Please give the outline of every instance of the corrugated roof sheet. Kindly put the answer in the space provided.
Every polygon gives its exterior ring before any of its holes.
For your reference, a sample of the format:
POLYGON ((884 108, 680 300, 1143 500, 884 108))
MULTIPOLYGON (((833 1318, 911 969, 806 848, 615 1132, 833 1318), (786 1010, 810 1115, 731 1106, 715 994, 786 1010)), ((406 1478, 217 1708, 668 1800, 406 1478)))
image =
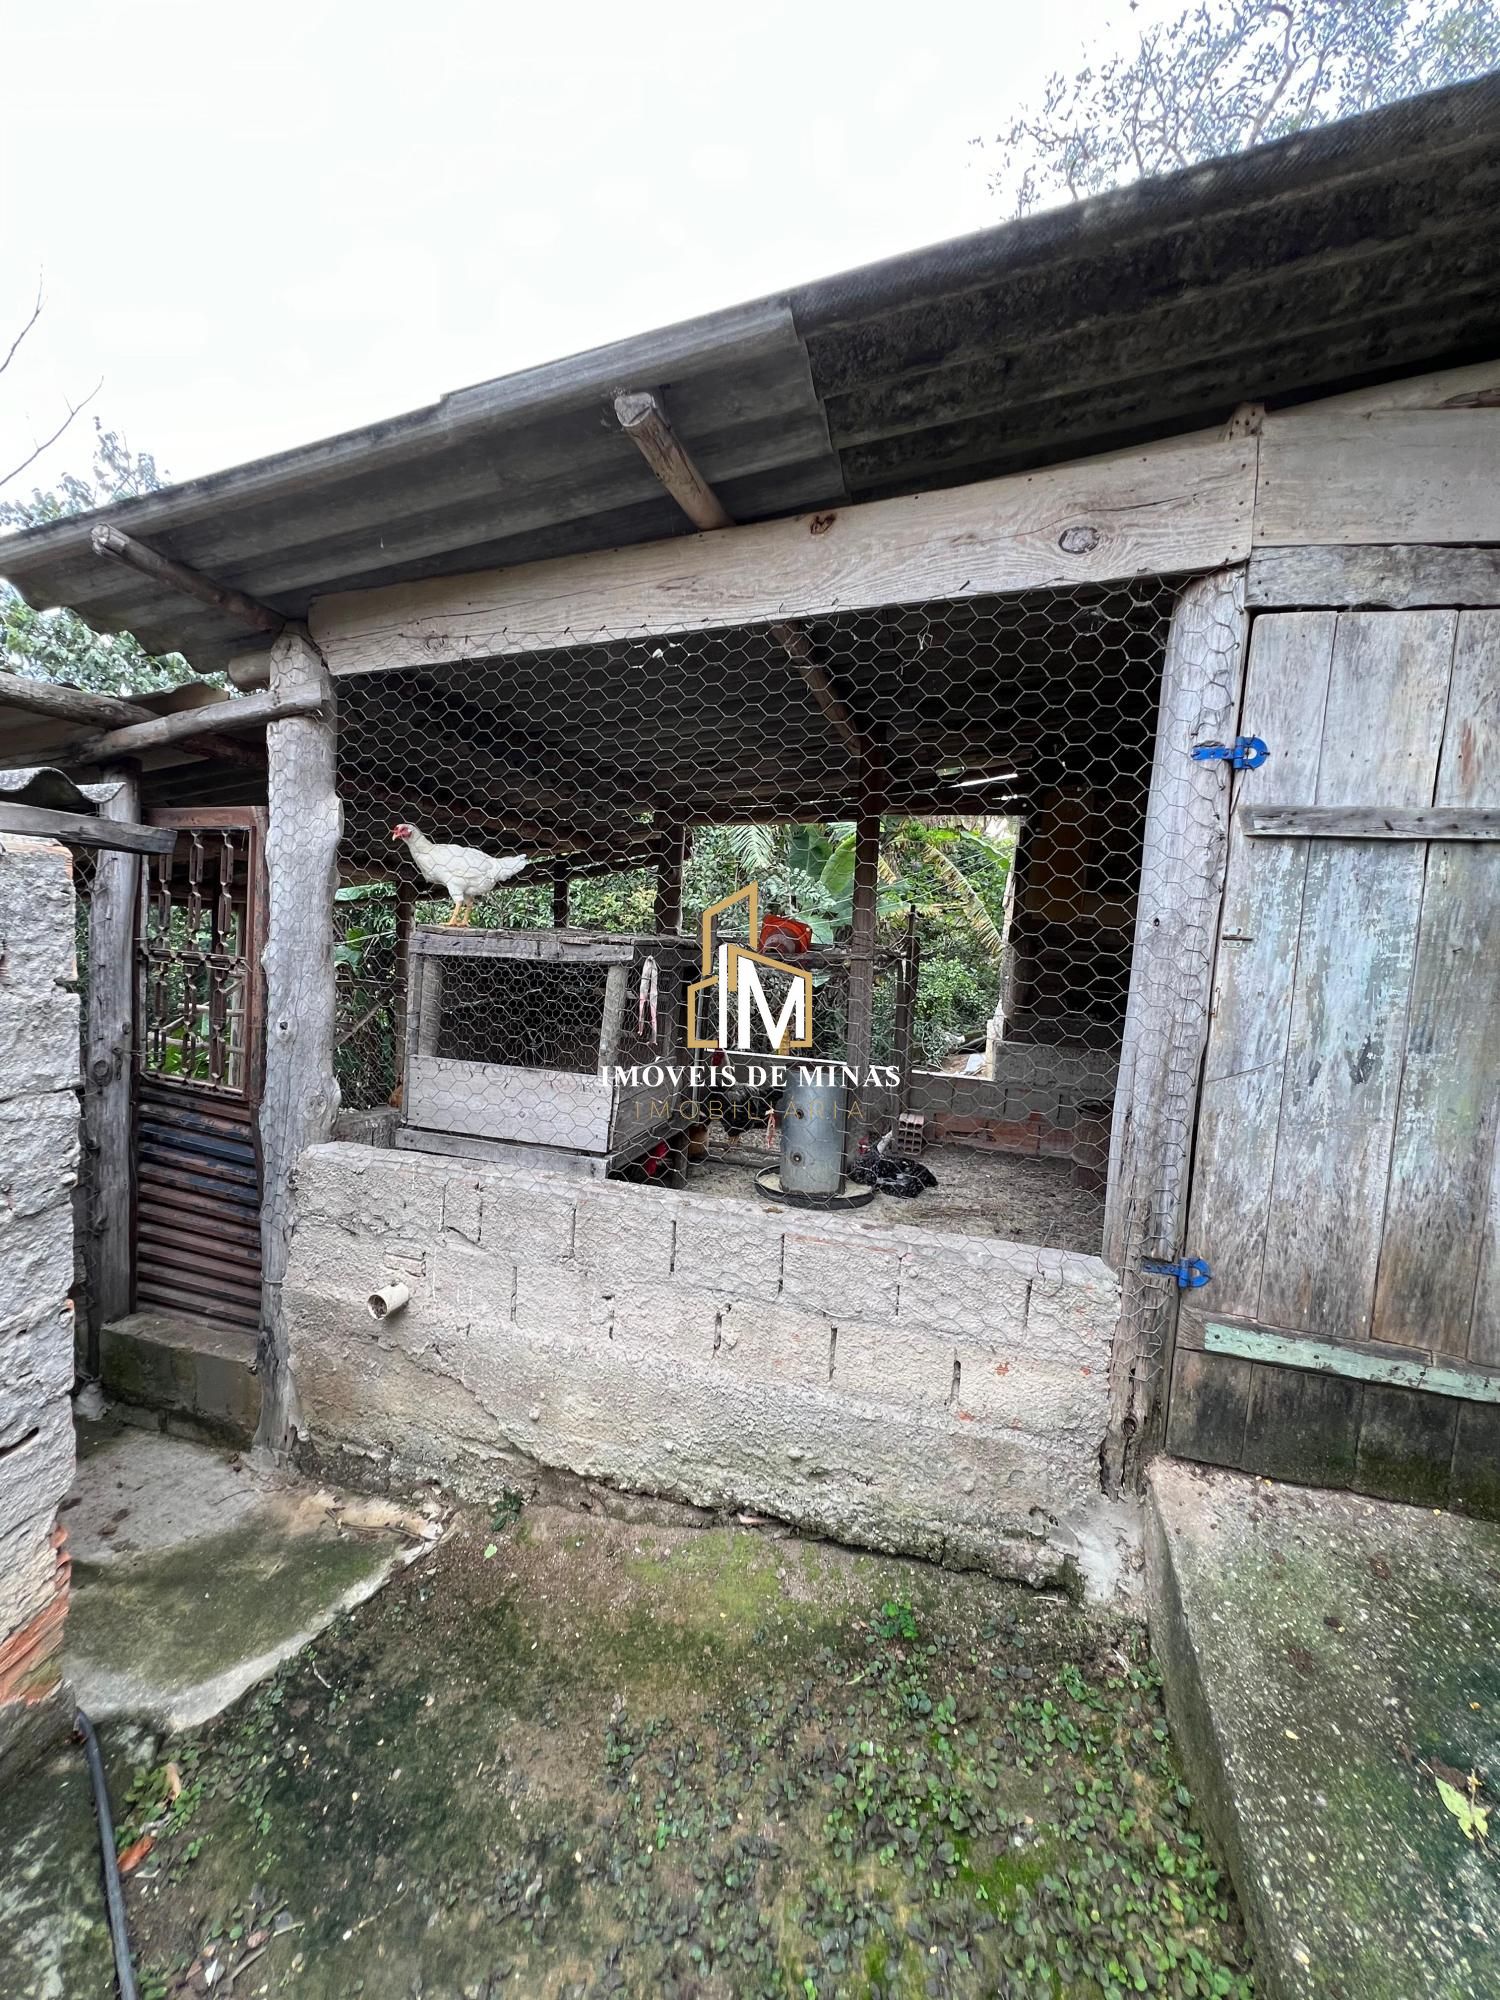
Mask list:
MULTIPOLYGON (((1240 156, 1040 215, 448 395, 427 409, 113 507, 104 516, 151 545, 296 617, 326 592, 652 540, 688 530, 609 411, 619 387, 663 389, 675 425, 736 518, 748 520, 997 474, 1219 421, 1240 401, 1289 399, 1493 354, 1500 301, 1500 77, 1488 77, 1240 156)), ((0 568, 34 604, 67 603, 103 629, 131 629, 152 650, 180 649, 203 671, 260 642, 218 613, 171 595, 89 550, 92 515, 30 531, 0 546, 0 568)))

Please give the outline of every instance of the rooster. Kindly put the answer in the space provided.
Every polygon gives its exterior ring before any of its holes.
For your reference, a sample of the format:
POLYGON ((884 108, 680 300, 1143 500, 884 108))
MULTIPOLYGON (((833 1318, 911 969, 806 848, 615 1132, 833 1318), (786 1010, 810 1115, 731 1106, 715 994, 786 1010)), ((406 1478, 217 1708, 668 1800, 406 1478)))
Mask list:
POLYGON ((495 857, 466 846, 433 842, 414 825, 401 823, 392 828, 392 840, 406 842, 417 869, 426 880, 444 891, 454 905, 447 925, 470 922, 472 901, 516 876, 527 864, 527 855, 495 857))

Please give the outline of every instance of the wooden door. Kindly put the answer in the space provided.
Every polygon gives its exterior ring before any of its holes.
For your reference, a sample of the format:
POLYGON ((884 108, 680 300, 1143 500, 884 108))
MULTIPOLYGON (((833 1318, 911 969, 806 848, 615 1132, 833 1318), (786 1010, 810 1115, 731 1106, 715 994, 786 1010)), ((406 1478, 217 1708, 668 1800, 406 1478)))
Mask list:
POLYGON ((1182 1455, 1309 1482, 1500 1512, 1500 859, 1492 809, 1500 805, 1500 611, 1297 612, 1259 618, 1252 630, 1241 727, 1271 747, 1263 768, 1238 773, 1190 1196, 1187 1252, 1209 1264, 1209 1283, 1183 1295, 1168 1417, 1168 1446, 1182 1455))
POLYGON ((174 851, 143 866, 138 938, 135 1158, 134 1302, 137 1309, 253 1333, 259 1326, 261 1177, 257 1118, 263 1069, 264 813, 255 807, 153 812, 150 822, 179 829, 174 851))

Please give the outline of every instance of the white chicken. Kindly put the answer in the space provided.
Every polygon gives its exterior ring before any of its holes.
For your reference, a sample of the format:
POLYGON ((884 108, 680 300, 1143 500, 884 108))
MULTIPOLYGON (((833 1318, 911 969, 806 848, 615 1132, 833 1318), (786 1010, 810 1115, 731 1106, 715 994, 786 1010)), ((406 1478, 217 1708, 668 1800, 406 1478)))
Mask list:
POLYGON ((417 869, 428 882, 442 889, 454 904, 448 922, 449 926, 470 922, 472 901, 519 874, 527 866, 527 855, 496 857, 463 845, 433 842, 413 824, 401 823, 392 828, 392 840, 406 842, 417 869))

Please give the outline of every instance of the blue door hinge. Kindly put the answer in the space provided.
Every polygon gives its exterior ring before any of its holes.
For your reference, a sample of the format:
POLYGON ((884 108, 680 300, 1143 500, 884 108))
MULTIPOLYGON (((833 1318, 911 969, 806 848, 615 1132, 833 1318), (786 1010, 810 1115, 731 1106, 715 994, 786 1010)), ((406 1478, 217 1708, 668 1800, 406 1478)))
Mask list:
POLYGON ((1186 1257, 1172 1261, 1144 1258, 1141 1267, 1144 1273, 1172 1277, 1181 1289, 1197 1289, 1207 1284, 1212 1276, 1210 1266, 1202 1258, 1186 1257))
POLYGON ((1267 745, 1260 737, 1242 736, 1236 738, 1232 745, 1213 743, 1196 746, 1191 753, 1195 760, 1207 762, 1218 760, 1226 761, 1234 770, 1257 770, 1266 762, 1270 753, 1267 745))

